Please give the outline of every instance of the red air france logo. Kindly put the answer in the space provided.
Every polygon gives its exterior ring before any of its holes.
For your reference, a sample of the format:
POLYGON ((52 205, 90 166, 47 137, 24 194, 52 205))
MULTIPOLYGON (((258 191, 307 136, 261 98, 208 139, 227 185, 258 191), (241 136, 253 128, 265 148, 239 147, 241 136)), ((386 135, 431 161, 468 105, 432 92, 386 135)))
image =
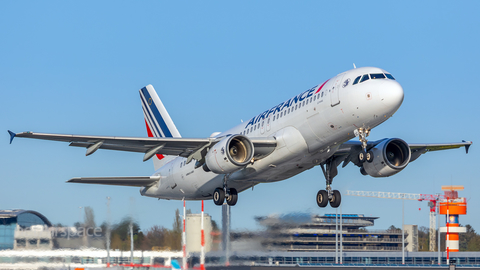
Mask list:
MULTIPOLYGON (((147 131, 148 137, 154 137, 152 132, 149 126, 148 125, 147 121, 145 120, 146 127, 147 131)), ((164 155, 160 154, 156 154, 157 158, 160 160, 164 158, 164 155)))

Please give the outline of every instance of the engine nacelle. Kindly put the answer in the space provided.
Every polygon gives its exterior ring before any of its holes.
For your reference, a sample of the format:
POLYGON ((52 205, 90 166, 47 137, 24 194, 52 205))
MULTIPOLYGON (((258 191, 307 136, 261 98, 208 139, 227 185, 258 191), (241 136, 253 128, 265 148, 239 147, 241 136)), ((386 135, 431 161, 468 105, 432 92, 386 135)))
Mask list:
POLYGON ((247 165, 252 159, 254 155, 254 147, 252 142, 246 137, 242 135, 233 135, 225 138, 218 142, 210 149, 206 155, 205 160, 206 169, 218 174, 224 174, 233 172, 247 165))
POLYGON ((369 150, 373 152, 374 157, 372 162, 364 162, 360 172, 365 175, 369 175, 373 177, 388 177, 393 175, 399 172, 405 168, 408 164, 410 162, 411 154, 410 148, 406 142, 402 140, 397 138, 387 139, 382 142, 373 148, 369 150))

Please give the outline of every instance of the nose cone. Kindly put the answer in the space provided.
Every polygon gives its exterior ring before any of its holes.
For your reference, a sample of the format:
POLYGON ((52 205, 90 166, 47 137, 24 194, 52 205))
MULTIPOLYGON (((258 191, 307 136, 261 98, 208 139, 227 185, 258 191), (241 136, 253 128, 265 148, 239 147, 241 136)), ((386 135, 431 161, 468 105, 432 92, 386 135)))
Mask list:
POLYGON ((394 112, 400 107, 403 101, 404 97, 404 92, 402 87, 398 82, 394 81, 387 81, 381 85, 380 93, 381 97, 381 101, 383 104, 394 112))

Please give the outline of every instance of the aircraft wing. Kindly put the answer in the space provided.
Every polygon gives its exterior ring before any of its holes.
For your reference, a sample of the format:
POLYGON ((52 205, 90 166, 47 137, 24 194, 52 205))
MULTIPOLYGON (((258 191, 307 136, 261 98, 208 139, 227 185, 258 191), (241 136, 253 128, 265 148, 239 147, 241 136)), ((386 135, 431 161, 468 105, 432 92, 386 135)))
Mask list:
MULTIPOLYGON (((29 132, 16 133, 9 131, 11 137, 10 142, 16 137, 39 139, 56 141, 69 142, 69 146, 82 147, 87 147, 86 156, 93 154, 96 150, 101 149, 145 153, 144 162, 156 154, 170 155, 186 157, 191 159, 193 154, 204 149, 207 146, 215 143, 220 139, 216 138, 174 138, 170 137, 166 138, 152 137, 122 137, 100 136, 73 135, 61 134, 56 134, 29 132)), ((255 148, 262 149, 274 149, 277 141, 273 138, 250 138, 255 148)))
POLYGON ((139 187, 150 186, 156 183, 160 178, 160 176, 141 176, 139 177, 87 177, 73 178, 67 181, 69 183, 73 183, 96 184, 109 185, 128 186, 134 186, 139 187))
POLYGON ((468 154, 469 147, 471 146, 472 142, 470 141, 461 141, 463 142, 455 143, 431 144, 409 144, 409 145, 411 152, 411 161, 413 161, 419 157, 420 155, 430 151, 434 151, 445 150, 454 149, 458 148, 465 147, 466 153, 468 154))
MULTIPOLYGON (((454 149, 464 147, 467 154, 472 142, 470 141, 461 141, 463 142, 451 143, 434 143, 426 144, 410 143, 408 144, 411 151, 411 157, 410 162, 414 161, 421 155, 430 151, 434 151, 454 149)), ((362 166, 357 157, 360 151, 362 151, 361 144, 359 141, 347 141, 340 146, 336 151, 334 156, 338 159, 340 159, 338 163, 344 160, 344 165, 341 167, 344 167, 351 161, 356 165, 361 167, 362 166)), ((370 141, 367 146, 367 150, 372 148, 384 140, 380 140, 378 141, 370 141)))

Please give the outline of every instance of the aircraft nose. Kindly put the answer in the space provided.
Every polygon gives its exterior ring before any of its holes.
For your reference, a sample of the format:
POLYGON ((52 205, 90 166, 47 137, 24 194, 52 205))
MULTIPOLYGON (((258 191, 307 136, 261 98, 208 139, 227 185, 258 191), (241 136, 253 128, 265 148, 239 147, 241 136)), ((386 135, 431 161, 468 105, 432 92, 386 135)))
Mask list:
POLYGON ((394 81, 386 81, 381 87, 380 94, 381 92, 381 100, 384 105, 395 110, 395 111, 399 108, 403 101, 404 97, 404 92, 402 87, 398 82, 394 81))

